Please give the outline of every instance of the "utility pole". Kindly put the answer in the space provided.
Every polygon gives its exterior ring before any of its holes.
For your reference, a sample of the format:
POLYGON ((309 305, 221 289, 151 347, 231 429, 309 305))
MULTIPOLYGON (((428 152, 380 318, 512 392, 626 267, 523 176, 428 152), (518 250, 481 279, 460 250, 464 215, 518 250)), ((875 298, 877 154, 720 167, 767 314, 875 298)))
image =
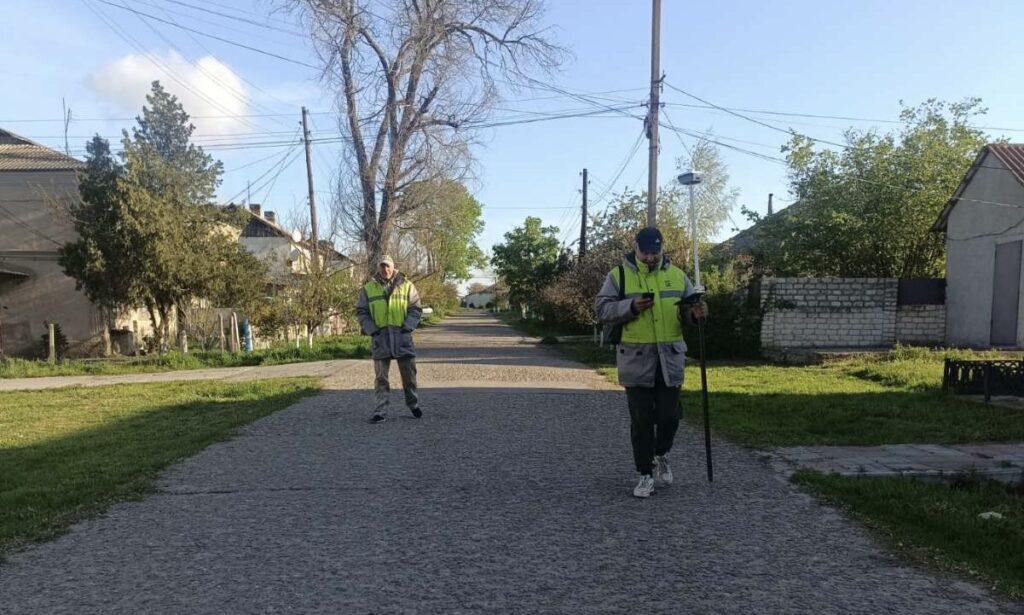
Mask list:
POLYGON ((68 138, 68 134, 69 126, 72 116, 71 110, 67 108, 66 103, 64 98, 62 98, 62 104, 64 115, 63 122, 64 120, 64 131, 65 151, 66 155, 70 157, 70 150, 68 138))
POLYGON ((581 259, 586 255, 587 247, 588 196, 588 171, 584 167, 582 174, 583 178, 582 195, 582 219, 581 224, 580 247, 579 255, 581 259))
POLYGON ((310 209, 311 235, 311 250, 315 261, 318 249, 318 235, 317 218, 313 177, 310 135, 307 121, 308 111, 306 107, 302 107, 302 120, 305 149, 305 155, 307 171, 308 187, 308 196, 310 209))
POLYGON ((651 87, 647 123, 647 135, 649 139, 649 161, 647 226, 656 226, 657 180, 657 169, 659 144, 658 131, 658 121, 659 99, 661 83, 660 72, 660 38, 661 0, 652 0, 651 87))
POLYGON ((251 180, 247 182, 246 203, 247 207, 251 202, 251 180))
POLYGON ((773 214, 773 193, 769 193, 767 213, 767 216, 772 216, 773 214))

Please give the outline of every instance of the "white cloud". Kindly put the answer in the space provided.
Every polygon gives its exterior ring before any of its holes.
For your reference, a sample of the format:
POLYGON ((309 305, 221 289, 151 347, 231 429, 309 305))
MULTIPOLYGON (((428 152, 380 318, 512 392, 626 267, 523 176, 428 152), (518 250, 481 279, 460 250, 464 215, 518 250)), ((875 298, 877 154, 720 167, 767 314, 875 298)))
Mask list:
POLYGON ((193 64, 176 52, 172 51, 164 56, 152 52, 149 56, 131 54, 102 67, 87 77, 86 83, 101 99, 134 116, 140 113, 153 81, 159 80, 166 90, 177 97, 195 125, 197 135, 216 135, 246 133, 250 131, 250 125, 246 120, 235 117, 201 117, 206 116, 236 116, 250 113, 248 90, 242 80, 230 67, 211 56, 202 57, 193 64))

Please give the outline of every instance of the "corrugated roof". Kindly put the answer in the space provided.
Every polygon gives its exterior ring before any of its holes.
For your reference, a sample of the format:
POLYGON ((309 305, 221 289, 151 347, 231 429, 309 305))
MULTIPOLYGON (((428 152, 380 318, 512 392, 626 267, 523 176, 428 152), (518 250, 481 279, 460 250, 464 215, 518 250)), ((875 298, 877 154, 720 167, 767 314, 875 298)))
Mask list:
POLYGON ((1024 185, 1024 144, 1011 144, 1002 143, 989 145, 988 148, 1010 171, 1016 178, 1018 182, 1024 185))
POLYGON ((84 163, 57 151, 0 128, 0 172, 7 171, 71 170, 76 170, 84 168, 84 163))
POLYGON ((939 217, 930 230, 934 232, 946 231, 949 216, 952 210, 959 202, 968 185, 972 180, 988 154, 992 154, 1002 162, 1018 182, 1024 187, 1024 144, 997 143, 987 145, 980 150, 974 162, 948 202, 940 213, 939 217))

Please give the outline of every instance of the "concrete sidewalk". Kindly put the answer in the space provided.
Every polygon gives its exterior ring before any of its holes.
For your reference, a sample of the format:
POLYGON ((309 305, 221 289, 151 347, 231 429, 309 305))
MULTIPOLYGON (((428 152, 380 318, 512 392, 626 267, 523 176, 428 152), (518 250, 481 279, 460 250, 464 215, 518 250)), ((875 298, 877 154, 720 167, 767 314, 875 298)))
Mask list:
POLYGON ((944 476, 969 473, 1006 482, 1015 483, 1024 481, 1024 443, 984 443, 957 445, 911 444, 861 447, 849 446, 806 446, 775 449, 772 453, 788 469, 805 468, 848 476, 871 477, 899 477, 940 478, 944 476))
POLYGON ((305 376, 321 377, 334 376, 348 368, 360 366, 367 362, 363 360, 333 360, 268 366, 233 367, 115 375, 69 376, 8 379, 0 379, 0 391, 56 389, 73 386, 101 386, 117 384, 208 380, 240 381, 305 376))
POLYGON ((973 585, 908 567, 881 549, 856 523, 800 492, 751 451, 715 440, 716 483, 705 481, 702 434, 683 427, 672 457, 678 482, 647 500, 635 500, 625 395, 592 371, 525 340, 490 317, 463 315, 421 336, 424 419, 415 420, 395 402, 388 422, 369 425, 372 371, 368 362, 326 378, 329 390, 246 427, 235 440, 215 445, 162 475, 156 493, 142 501, 117 504, 103 517, 78 524, 60 539, 26 549, 0 567, 0 612, 18 614, 93 613, 573 613, 944 614, 1024 612, 973 585))

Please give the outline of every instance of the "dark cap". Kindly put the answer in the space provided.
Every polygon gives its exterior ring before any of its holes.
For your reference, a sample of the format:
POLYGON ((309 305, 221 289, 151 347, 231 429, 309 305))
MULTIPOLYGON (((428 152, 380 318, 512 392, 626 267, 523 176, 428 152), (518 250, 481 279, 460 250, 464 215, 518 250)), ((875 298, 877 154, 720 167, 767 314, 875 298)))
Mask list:
POLYGON ((643 229, 637 234, 636 239, 637 247, 641 252, 650 253, 658 253, 662 251, 663 237, 660 231, 654 227, 648 227, 643 229))

